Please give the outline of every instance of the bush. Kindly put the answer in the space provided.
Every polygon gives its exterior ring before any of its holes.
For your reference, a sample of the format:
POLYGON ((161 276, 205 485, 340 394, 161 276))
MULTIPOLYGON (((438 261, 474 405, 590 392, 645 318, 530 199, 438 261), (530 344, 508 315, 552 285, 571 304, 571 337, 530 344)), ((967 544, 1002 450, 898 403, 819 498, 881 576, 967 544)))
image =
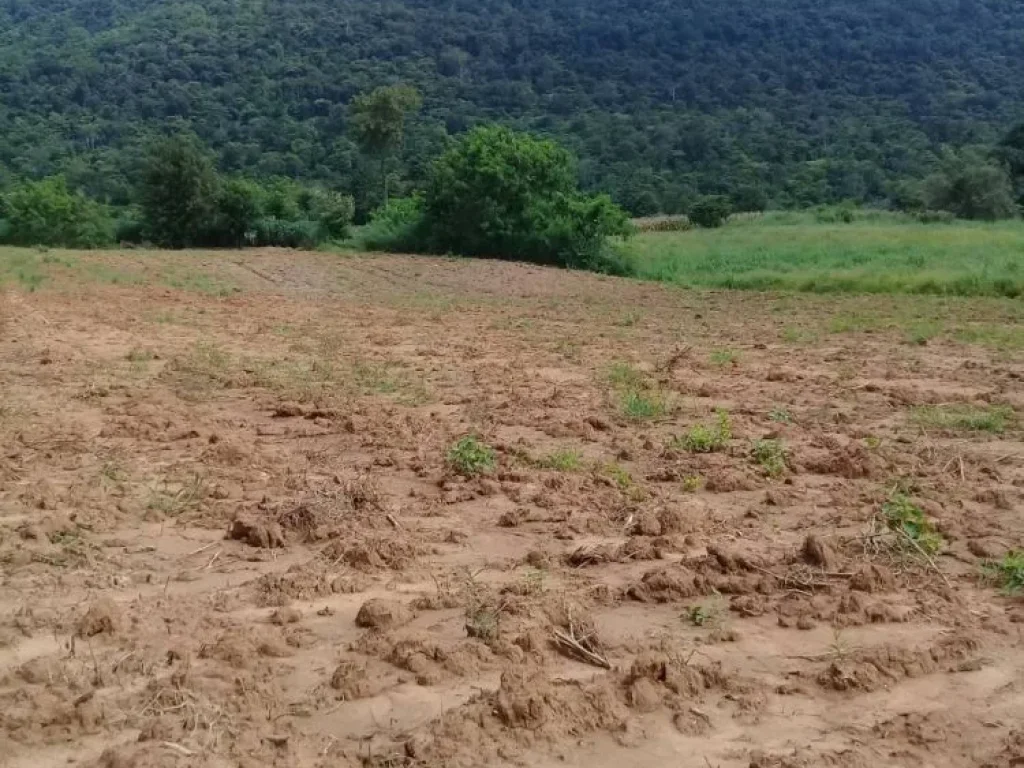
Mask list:
POLYGON ((731 201, 723 196, 706 196, 697 200, 691 207, 688 215, 690 220, 694 225, 705 228, 716 228, 722 226, 728 218, 732 211, 731 201))
POLYGON ((160 245, 176 248, 207 244, 216 230, 218 179, 211 157, 194 137, 180 135, 157 142, 149 150, 143 168, 139 191, 139 198, 147 238, 160 245))
POLYGON ((302 219, 293 221, 289 221, 276 218, 265 218, 255 222, 252 234, 252 245, 263 247, 284 247, 304 249, 310 249, 315 247, 324 240, 324 234, 320 226, 317 222, 302 219))
POLYGON ((423 203, 419 197, 393 199, 387 208, 381 208, 373 213, 368 224, 363 227, 358 238, 363 248, 376 251, 409 252, 421 250, 425 245, 423 203))
POLYGON ((466 255, 525 260, 532 262, 617 272, 628 267, 626 261, 609 248, 608 237, 629 235, 632 231, 627 215, 606 196, 588 197, 578 191, 573 156, 554 143, 493 125, 472 130, 433 164, 424 203, 423 220, 425 243, 432 250, 466 255))
POLYGON ((919 223, 930 224, 936 223, 941 224, 950 224, 955 222, 956 218, 954 214, 948 211, 923 210, 915 213, 914 217, 919 223))
POLYGON ((832 206, 819 206, 814 212, 816 221, 820 223, 853 223, 857 218, 857 212, 856 205, 851 202, 846 202, 841 204, 832 206))
POLYGON ((350 196, 320 188, 312 188, 304 195, 305 209, 309 218, 318 222, 320 226, 321 232, 326 239, 340 240, 349 236, 351 226, 354 216, 354 199, 350 196))
POLYGON ((17 245, 62 246, 72 248, 93 248, 111 245, 114 241, 114 222, 106 208, 81 194, 69 191, 62 175, 35 182, 25 182, 8 193, 3 200, 3 216, 6 220, 5 241, 17 245))
POLYGON ((1015 217, 1018 211, 1010 178, 1005 169, 993 165, 981 153, 965 150, 959 154, 947 153, 944 159, 942 169, 925 180, 923 188, 923 196, 926 208, 947 211, 959 218, 991 221, 1015 217))

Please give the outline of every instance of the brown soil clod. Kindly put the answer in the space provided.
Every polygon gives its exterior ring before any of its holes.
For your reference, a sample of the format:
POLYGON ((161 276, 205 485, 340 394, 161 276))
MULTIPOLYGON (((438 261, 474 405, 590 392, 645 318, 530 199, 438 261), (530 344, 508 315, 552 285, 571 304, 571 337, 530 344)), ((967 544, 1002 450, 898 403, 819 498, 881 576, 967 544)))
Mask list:
POLYGON ((395 601, 374 598, 364 603, 359 610, 355 619, 356 625, 360 627, 380 630, 398 627, 410 622, 414 617, 412 611, 402 603, 395 601))
POLYGON ((285 544, 284 532, 278 523, 270 521, 260 521, 248 516, 240 515, 232 521, 227 533, 227 539, 240 541, 252 547, 266 549, 283 548, 285 544))
POLYGON ((123 619, 121 610, 111 598, 100 598, 91 605, 79 621, 76 628, 76 634, 80 637, 88 638, 101 634, 116 634, 122 626, 123 619))

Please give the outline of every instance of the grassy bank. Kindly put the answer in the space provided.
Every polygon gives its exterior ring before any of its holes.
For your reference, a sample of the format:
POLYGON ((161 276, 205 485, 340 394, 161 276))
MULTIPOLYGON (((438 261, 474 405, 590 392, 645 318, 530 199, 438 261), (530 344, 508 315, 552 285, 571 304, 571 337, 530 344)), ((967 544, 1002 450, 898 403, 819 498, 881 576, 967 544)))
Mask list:
POLYGON ((636 261, 639 277, 691 286, 765 290, 773 289, 817 292, 900 293, 972 296, 1024 297, 1024 222, 923 224, 891 217, 845 224, 817 223, 811 215, 782 214, 731 222, 720 229, 673 232, 644 232, 631 239, 624 247, 636 261))

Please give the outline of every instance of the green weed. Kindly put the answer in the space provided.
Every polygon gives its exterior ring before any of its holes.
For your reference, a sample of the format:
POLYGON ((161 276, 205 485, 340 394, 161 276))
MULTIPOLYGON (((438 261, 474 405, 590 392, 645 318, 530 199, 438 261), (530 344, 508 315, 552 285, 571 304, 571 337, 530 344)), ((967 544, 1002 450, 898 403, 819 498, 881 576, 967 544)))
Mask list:
POLYGON ((628 363, 619 362, 612 365, 608 373, 608 379, 611 385, 616 388, 622 390, 636 390, 646 386, 646 378, 644 374, 634 366, 628 363))
POLYGON ((628 418, 635 421, 645 421, 660 418, 665 414, 666 406, 663 398, 657 393, 646 393, 636 390, 631 390, 622 394, 621 405, 622 413, 628 418))
POLYGON ((774 439, 763 439, 754 441, 752 448, 752 455, 768 477, 773 478, 781 477, 785 473, 787 466, 787 461, 785 447, 781 441, 774 439))
POLYGON ((694 493, 700 490, 703 485, 704 481, 703 477, 700 474, 685 476, 682 481, 682 491, 689 493, 694 493))
POLYGON ((1014 596, 1024 593, 1024 550, 1011 550, 1001 560, 988 562, 983 565, 983 571, 988 578, 999 586, 1005 595, 1014 596))
POLYGON ((630 472, 620 465, 613 462, 607 464, 602 467, 602 473, 611 478, 616 484, 620 490, 626 491, 634 487, 634 481, 630 472))
POLYGON ((777 423, 788 424, 792 423, 792 417, 790 413, 787 409, 780 407, 775 407, 769 412, 768 416, 769 420, 777 423))
POLYGON ((931 555, 937 553, 943 544, 943 539, 920 507, 912 502, 907 496, 897 493, 890 497, 882 506, 882 514, 887 527, 898 534, 904 539, 911 541, 925 553, 931 555))
POLYGON ((466 477, 472 477, 493 471, 496 465, 496 455, 495 450, 475 436, 470 435, 460 439, 449 449, 446 455, 446 460, 449 467, 458 473, 466 477))
POLYGON ((712 427, 702 424, 694 425, 685 436, 673 438, 671 447, 694 453, 709 453, 718 451, 723 449, 732 436, 731 423, 728 412, 719 408, 716 412, 716 422, 712 427))
POLYGON ((1014 417, 1014 410, 1007 406, 979 406, 967 404, 954 404, 952 405, 922 406, 912 409, 910 417, 913 423, 923 427, 951 431, 977 431, 1002 434, 1014 417))
POLYGON ((722 367, 729 365, 736 365, 739 359, 739 355, 735 350, 729 349, 719 349, 711 352, 709 358, 712 364, 722 367))
POLYGON ((555 451, 539 459, 535 463, 539 468, 567 472, 579 471, 583 465, 583 456, 581 452, 575 449, 567 448, 563 448, 555 451))

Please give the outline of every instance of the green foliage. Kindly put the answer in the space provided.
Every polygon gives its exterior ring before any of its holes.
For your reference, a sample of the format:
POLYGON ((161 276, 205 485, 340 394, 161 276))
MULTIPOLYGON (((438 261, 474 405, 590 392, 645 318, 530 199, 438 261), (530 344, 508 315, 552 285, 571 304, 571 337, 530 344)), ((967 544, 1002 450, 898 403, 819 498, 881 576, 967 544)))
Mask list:
POLYGON ((712 364, 722 367, 729 365, 735 366, 738 362, 739 356, 735 350, 729 349, 718 349, 712 351, 709 357, 712 364))
POLYGON ((923 186, 923 197, 927 208, 949 212, 960 218, 990 221, 1014 217, 1019 213, 1010 179, 1005 169, 993 164, 979 152, 966 150, 960 153, 947 153, 940 170, 926 179, 923 186))
POLYGON ((719 408, 716 412, 716 423, 712 426, 701 424, 694 425, 684 437, 676 437, 672 442, 672 447, 679 448, 694 453, 709 453, 723 450, 732 436, 731 423, 728 412, 719 408))
POLYGON ((1024 250, 1024 223, 1012 221, 987 224, 960 221, 950 226, 925 226, 905 214, 876 211, 870 220, 862 210, 853 224, 820 224, 811 213, 770 212, 755 220, 734 220, 725 228, 684 232, 641 232, 624 245, 636 269, 636 276, 688 286, 733 289, 799 291, 825 293, 920 294, 954 296, 1024 296, 1024 272, 1018 254, 1024 250))
POLYGON ((370 222, 360 229, 355 239, 357 245, 365 250, 402 253, 409 252, 422 248, 425 238, 423 232, 423 208, 422 199, 418 197, 392 199, 387 208, 379 208, 373 213, 370 222))
POLYGON ((732 212, 732 204, 726 196, 706 196, 696 201, 691 207, 688 213, 689 220, 697 226, 703 228, 716 228, 722 226, 732 212))
POLYGON ((666 408, 663 398, 656 393, 652 393, 639 390, 630 390, 622 393, 621 406, 623 414, 628 418, 635 421, 643 421, 660 418, 664 415, 666 408))
POLYGON ((983 565, 983 572, 1000 587, 1007 596, 1015 596, 1024 592, 1024 550, 1010 550, 1001 560, 988 562, 983 565))
POLYGON ((389 190, 387 164, 388 157, 401 147, 404 140, 406 125, 409 114, 420 109, 423 99, 417 90, 407 85, 400 84, 376 88, 372 92, 355 97, 351 105, 353 139, 365 152, 377 158, 380 163, 380 173, 383 186, 383 207, 387 208, 389 204, 389 190))
POLYGON ((219 182, 212 158, 194 137, 180 134, 160 141, 150 147, 144 162, 138 191, 145 231, 148 239, 159 245, 175 248, 204 244, 214 230, 219 182))
POLYGON ((461 439, 450 448, 446 456, 446 461, 450 468, 466 477, 471 477, 492 471, 496 465, 496 455, 495 450, 475 436, 469 435, 461 439))
POLYGON ((777 406, 772 408, 768 415, 768 417, 771 421, 784 424, 788 424, 792 422, 792 417, 789 411, 782 407, 777 406))
POLYGON ((632 230, 625 213, 604 196, 586 197, 577 192, 575 164, 570 154, 556 144, 496 126, 484 126, 471 131, 434 163, 424 202, 424 224, 429 247, 440 252, 454 252, 463 255, 526 260, 540 263, 621 273, 626 264, 609 252, 608 237, 629 235, 632 230))
POLYGON ((937 553, 943 544, 943 539, 929 519, 925 515, 922 509, 903 494, 895 494, 882 505, 882 515, 888 528, 913 542, 925 553, 931 555, 937 553))
POLYGON ((539 459, 535 464, 540 468, 566 472, 578 471, 582 467, 583 461, 582 453, 576 449, 564 448, 555 451, 539 459))
POLYGON ((754 441, 752 448, 752 455, 754 459, 762 468, 767 476, 773 478, 781 477, 785 473, 787 466, 787 460, 785 448, 782 442, 776 439, 762 439, 754 441))
POLYGON ((58 176, 35 182, 25 182, 7 193, 0 202, 0 218, 6 219, 6 231, 3 235, 3 242, 16 245, 62 246, 72 248, 90 248, 108 246, 114 242, 114 221, 104 207, 80 194, 69 191, 64 177, 58 176))
POLYGON ((621 389, 635 389, 640 388, 646 385, 646 378, 642 371, 641 371, 631 364, 623 362, 617 362, 610 367, 608 374, 608 381, 614 387, 621 389))
POLYGON ((1007 426, 1014 419, 1014 410, 1008 406, 978 406, 967 404, 954 404, 952 405, 920 406, 911 411, 911 421, 923 427, 951 431, 979 431, 1000 434, 1004 432, 1007 426))

